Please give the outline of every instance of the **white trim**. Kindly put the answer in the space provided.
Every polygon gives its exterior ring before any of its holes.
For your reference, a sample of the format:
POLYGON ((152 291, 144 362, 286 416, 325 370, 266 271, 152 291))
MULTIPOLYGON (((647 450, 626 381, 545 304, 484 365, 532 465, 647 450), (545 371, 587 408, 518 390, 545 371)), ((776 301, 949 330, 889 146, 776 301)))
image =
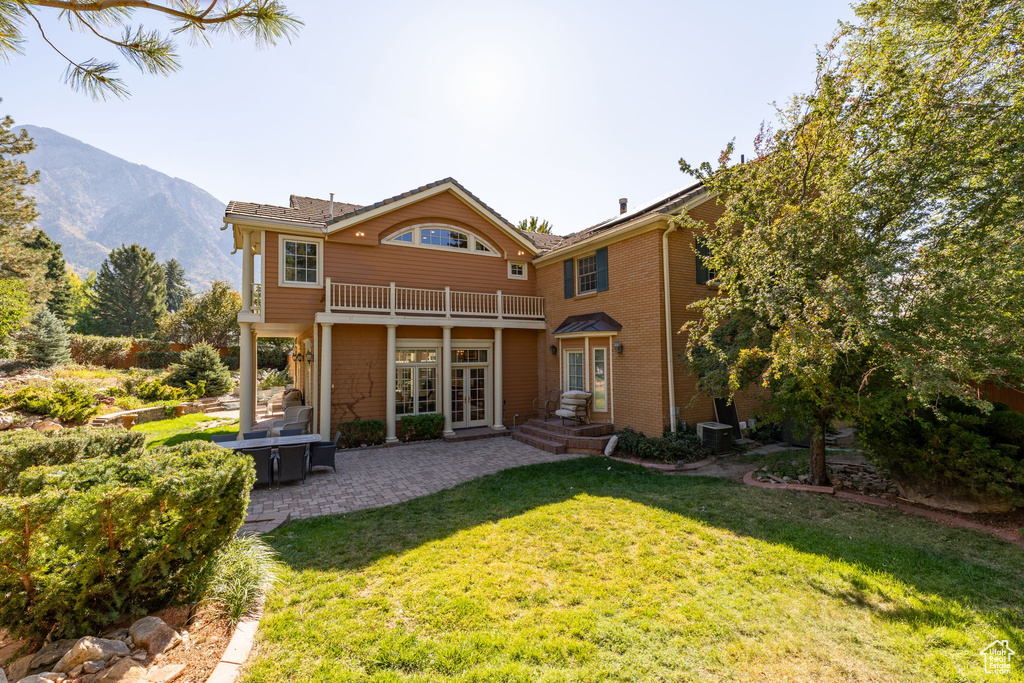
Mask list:
POLYGON ((579 390, 586 391, 587 382, 586 375, 586 352, 584 348, 579 348, 573 347, 564 349, 563 355, 564 369, 564 377, 565 383, 561 389, 563 392, 568 391, 577 390, 571 388, 568 384, 570 380, 569 365, 569 355, 573 353, 578 353, 582 356, 581 361, 581 378, 582 386, 579 390))
POLYGON ((378 314, 351 314, 318 312, 315 317, 315 322, 329 322, 346 324, 427 326, 438 327, 444 325, 450 325, 454 327, 480 327, 491 328, 500 327, 508 329, 535 329, 542 330, 546 329, 546 322, 542 320, 518 320, 506 318, 500 321, 492 318, 447 318, 397 315, 393 316, 378 314))
POLYGON ((504 232, 516 242, 526 249, 528 253, 535 255, 539 253, 539 249, 527 238, 521 235, 518 230, 505 222, 452 182, 446 182, 435 186, 365 212, 337 219, 327 227, 328 234, 339 230, 343 230, 383 214, 391 212, 418 201, 449 191, 454 194, 478 213, 483 218, 504 232))
POLYGON ((576 297, 595 294, 599 291, 598 286, 597 277, 598 271, 596 257, 596 250, 591 253, 583 253, 573 258, 574 280, 574 286, 576 290, 576 297), (592 257, 594 260, 594 289, 590 289, 586 291, 580 290, 580 276, 578 264, 579 260, 592 257))
POLYGON ((569 339, 589 337, 613 337, 618 335, 619 331, 601 331, 597 332, 587 331, 582 332, 562 333, 552 335, 560 339, 569 339))
POLYGON ((592 364, 591 368, 594 375, 594 382, 592 411, 604 413, 609 412, 609 390, 610 386, 608 376, 608 358, 610 354, 610 347, 606 346, 591 346, 592 364), (599 351, 603 352, 604 356, 603 363, 604 361, 605 404, 604 409, 597 408, 596 379, 597 352, 599 351))
POLYGON ((524 261, 512 261, 508 261, 507 270, 508 279, 517 280, 528 280, 528 264, 524 261), (512 272, 513 266, 522 266, 522 275, 517 275, 512 272))
POLYGON ((455 225, 443 223, 422 223, 400 229, 380 241, 381 244, 436 250, 452 253, 458 253, 497 257, 504 257, 502 251, 472 231, 455 225), (440 245, 422 244, 421 239, 421 231, 425 228, 439 228, 457 232, 467 235, 467 248, 463 249, 440 245), (403 234, 413 234, 412 242, 395 239, 403 234), (487 251, 476 250, 476 245, 478 241, 486 247, 487 251))
POLYGON ((325 263, 325 255, 324 240, 320 238, 309 237, 280 233, 277 258, 278 264, 278 287, 307 288, 319 289, 323 288, 325 263), (313 244, 317 244, 317 283, 286 282, 284 276, 284 258, 285 242, 291 242, 313 244))

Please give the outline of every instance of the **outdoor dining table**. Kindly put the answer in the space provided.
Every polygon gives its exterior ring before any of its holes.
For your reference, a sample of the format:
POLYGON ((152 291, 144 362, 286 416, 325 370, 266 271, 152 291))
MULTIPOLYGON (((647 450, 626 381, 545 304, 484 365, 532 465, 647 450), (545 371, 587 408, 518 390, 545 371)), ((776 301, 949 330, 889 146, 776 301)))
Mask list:
POLYGON ((282 446, 319 443, 322 440, 320 434, 302 434, 304 435, 284 436, 248 439, 242 439, 233 441, 218 443, 221 447, 234 450, 251 449, 270 447, 276 448, 282 446))

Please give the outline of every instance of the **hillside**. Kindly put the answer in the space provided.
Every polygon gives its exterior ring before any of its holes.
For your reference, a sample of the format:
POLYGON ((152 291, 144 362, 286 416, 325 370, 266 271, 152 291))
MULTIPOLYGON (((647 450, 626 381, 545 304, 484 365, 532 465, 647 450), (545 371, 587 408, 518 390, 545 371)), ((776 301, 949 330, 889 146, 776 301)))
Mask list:
POLYGON ((98 268, 113 247, 136 242, 154 251, 161 262, 174 258, 181 262, 193 286, 207 286, 212 279, 226 279, 237 287, 240 282, 240 257, 230 255, 232 248, 229 232, 221 231, 224 203, 195 185, 115 156, 51 129, 28 125, 22 126, 36 142, 36 149, 24 158, 31 170, 40 170, 40 182, 28 189, 36 199, 40 216, 37 225, 62 246, 66 260, 81 274, 98 268))

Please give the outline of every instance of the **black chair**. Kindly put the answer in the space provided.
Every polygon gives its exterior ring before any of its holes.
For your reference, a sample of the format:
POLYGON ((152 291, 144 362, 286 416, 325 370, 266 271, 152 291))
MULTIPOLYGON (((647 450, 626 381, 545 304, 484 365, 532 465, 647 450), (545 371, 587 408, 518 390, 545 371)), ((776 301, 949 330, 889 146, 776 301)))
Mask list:
POLYGON ((210 439, 212 443, 219 443, 232 442, 238 439, 236 434, 214 434, 216 435, 211 435, 210 439))
POLYGON ((283 482, 300 481, 304 484, 306 472, 306 456, 307 446, 303 444, 287 446, 283 445, 278 447, 278 474, 277 478, 278 488, 283 482))
POLYGON ((250 455, 253 459, 256 472, 256 484, 266 484, 270 486, 273 480, 272 455, 272 450, 269 446, 264 448, 244 449, 242 452, 250 455))
POLYGON ((250 439, 257 439, 268 438, 269 432, 267 429, 262 431, 256 431, 243 434, 243 439, 247 440, 250 439))
POLYGON ((279 436, 283 437, 300 435, 304 435, 304 430, 300 428, 295 429, 284 429, 280 431, 279 436))
POLYGON ((309 467, 311 471, 313 467, 321 466, 330 467, 336 472, 336 464, 335 460, 337 449, 337 444, 340 437, 340 432, 337 432, 333 442, 318 442, 310 446, 310 462, 309 467))

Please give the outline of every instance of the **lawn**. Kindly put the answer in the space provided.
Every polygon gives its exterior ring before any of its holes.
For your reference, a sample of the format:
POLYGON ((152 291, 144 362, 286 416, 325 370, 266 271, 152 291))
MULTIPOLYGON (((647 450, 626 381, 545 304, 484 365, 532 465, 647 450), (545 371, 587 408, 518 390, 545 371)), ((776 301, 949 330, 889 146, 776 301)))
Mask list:
POLYGON ((217 422, 216 418, 212 418, 202 413, 194 413, 175 418, 148 422, 133 427, 133 431, 143 432, 146 436, 146 445, 150 448, 161 445, 169 446, 193 440, 209 440, 210 435, 217 434, 238 433, 238 420, 219 420, 220 423, 202 430, 196 429, 204 423, 217 422))
MULTIPOLYGON (((972 681, 997 680, 985 673, 979 651, 997 637, 1024 653, 1024 550, 990 537, 827 497, 745 487, 723 479, 657 475, 632 465, 592 458, 511 470, 396 506, 289 524, 267 537, 289 568, 268 598, 255 656, 246 667, 245 683, 284 681, 972 681)), ((1017 661, 1013 674, 998 680, 1022 680, 1022 669, 1017 661)))

